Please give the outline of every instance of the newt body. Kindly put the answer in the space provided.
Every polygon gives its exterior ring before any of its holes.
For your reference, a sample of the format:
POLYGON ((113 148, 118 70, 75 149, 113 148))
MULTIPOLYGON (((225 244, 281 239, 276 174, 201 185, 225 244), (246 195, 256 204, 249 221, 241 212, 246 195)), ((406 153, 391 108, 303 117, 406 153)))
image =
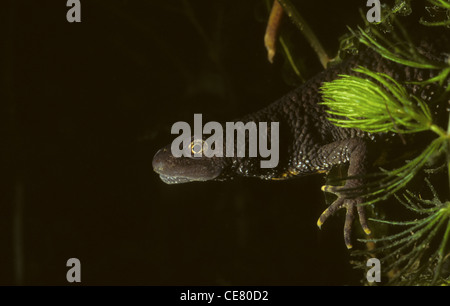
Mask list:
MULTIPOLYGON (((319 227, 339 209, 345 208, 347 212, 344 228, 344 239, 347 247, 351 249, 351 228, 356 214, 366 234, 370 233, 363 207, 357 205, 364 200, 360 197, 350 195, 339 191, 363 187, 364 183, 363 178, 370 164, 369 153, 370 143, 388 143, 392 141, 392 134, 370 134, 357 129, 340 128, 328 121, 331 116, 322 103, 320 88, 323 83, 336 79, 340 74, 357 75, 352 69, 362 65, 373 71, 382 72, 401 82, 426 80, 434 76, 436 71, 425 69, 417 69, 398 64, 383 58, 373 50, 367 49, 320 73, 283 97, 261 110, 236 120, 244 122, 279 122, 279 163, 277 167, 264 169, 260 167, 260 158, 240 157, 201 157, 197 158, 183 157, 175 158, 171 153, 170 144, 154 154, 153 167, 165 183, 179 183, 195 181, 224 180, 236 177, 256 177, 262 179, 287 179, 317 173, 328 173, 335 165, 348 164, 348 176, 354 179, 348 179, 343 187, 324 186, 323 191, 335 193, 338 197, 322 214, 317 222, 319 227)), ((410 85, 407 90, 425 100, 430 100, 435 92, 429 85, 425 91, 416 85, 410 85)), ((444 55, 425 43, 419 50, 425 57, 444 59, 444 55)))

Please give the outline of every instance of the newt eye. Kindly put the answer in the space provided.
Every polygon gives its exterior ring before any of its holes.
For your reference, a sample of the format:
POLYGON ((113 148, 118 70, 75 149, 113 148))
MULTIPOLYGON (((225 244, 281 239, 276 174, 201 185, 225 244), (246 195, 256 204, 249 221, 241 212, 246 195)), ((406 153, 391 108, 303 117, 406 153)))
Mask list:
POLYGON ((200 154, 204 151, 206 152, 208 149, 207 144, 204 140, 196 139, 191 142, 189 148, 190 146, 191 153, 195 155, 196 154, 200 154))

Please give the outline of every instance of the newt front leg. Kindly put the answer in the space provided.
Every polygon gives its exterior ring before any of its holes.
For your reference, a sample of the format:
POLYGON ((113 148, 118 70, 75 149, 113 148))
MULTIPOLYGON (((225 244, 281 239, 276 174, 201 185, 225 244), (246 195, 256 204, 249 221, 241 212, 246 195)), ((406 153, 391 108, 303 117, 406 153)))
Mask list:
POLYGON ((363 201, 362 197, 356 194, 361 191, 364 184, 362 176, 366 173, 367 167, 367 146, 364 140, 359 138, 352 138, 334 142, 320 148, 318 152, 319 159, 315 163, 320 163, 325 169, 342 163, 349 162, 348 177, 344 186, 334 186, 326 185, 322 187, 322 191, 333 193, 338 197, 322 214, 317 222, 319 229, 326 220, 338 210, 342 208, 346 208, 346 215, 344 229, 344 240, 348 249, 352 248, 351 235, 353 222, 355 218, 355 212, 358 213, 360 223, 365 233, 370 234, 371 232, 368 226, 364 207, 360 206, 363 201))

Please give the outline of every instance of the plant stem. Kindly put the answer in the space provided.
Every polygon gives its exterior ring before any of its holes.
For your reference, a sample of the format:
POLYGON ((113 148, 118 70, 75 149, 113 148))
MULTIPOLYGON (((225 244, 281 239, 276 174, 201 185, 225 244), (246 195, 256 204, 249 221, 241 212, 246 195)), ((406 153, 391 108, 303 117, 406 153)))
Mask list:
POLYGON ((448 137, 450 134, 446 133, 443 129, 438 126, 434 124, 431 124, 430 126, 430 130, 434 132, 439 135, 439 136, 444 138, 448 138, 448 137))
POLYGON ((278 0, 282 7, 294 24, 302 33, 308 41, 313 49, 316 53, 323 67, 326 68, 328 63, 330 59, 317 37, 304 19, 295 7, 290 0, 278 0))
POLYGON ((436 268, 434 273, 434 277, 432 283, 432 285, 436 283, 437 280, 441 273, 442 266, 444 261, 445 254, 444 254, 447 244, 448 239, 450 235, 450 220, 449 220, 443 239, 438 252, 438 264, 436 268))
POLYGON ((447 168, 449 180, 448 179, 449 187, 449 193, 450 191, 450 137, 448 137, 450 134, 450 114, 449 116, 448 124, 447 135, 447 144, 446 148, 447 160, 447 168))
POLYGON ((273 63, 273 58, 276 52, 276 42, 279 35, 279 30, 281 25, 281 21, 283 16, 283 9, 278 1, 274 0, 274 2, 270 13, 269 20, 267 25, 265 34, 264 39, 265 46, 267 50, 268 54, 268 59, 270 63, 273 63))
POLYGON ((296 64, 292 55, 282 35, 279 39, 281 44, 281 45, 288 61, 295 74, 298 76, 302 83, 306 81, 305 80, 296 64))

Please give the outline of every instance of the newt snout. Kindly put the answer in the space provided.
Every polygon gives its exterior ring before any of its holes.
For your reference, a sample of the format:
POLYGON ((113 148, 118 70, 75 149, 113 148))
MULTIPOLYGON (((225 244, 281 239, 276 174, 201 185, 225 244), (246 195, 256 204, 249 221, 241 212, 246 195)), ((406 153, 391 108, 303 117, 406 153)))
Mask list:
POLYGON ((175 157, 171 152, 170 144, 158 151, 154 156, 152 162, 152 166, 154 171, 159 174, 162 181, 168 184, 176 184, 197 181, 204 181, 216 179, 222 173, 222 168, 217 159, 204 157, 187 157, 183 156, 179 157, 175 157))

